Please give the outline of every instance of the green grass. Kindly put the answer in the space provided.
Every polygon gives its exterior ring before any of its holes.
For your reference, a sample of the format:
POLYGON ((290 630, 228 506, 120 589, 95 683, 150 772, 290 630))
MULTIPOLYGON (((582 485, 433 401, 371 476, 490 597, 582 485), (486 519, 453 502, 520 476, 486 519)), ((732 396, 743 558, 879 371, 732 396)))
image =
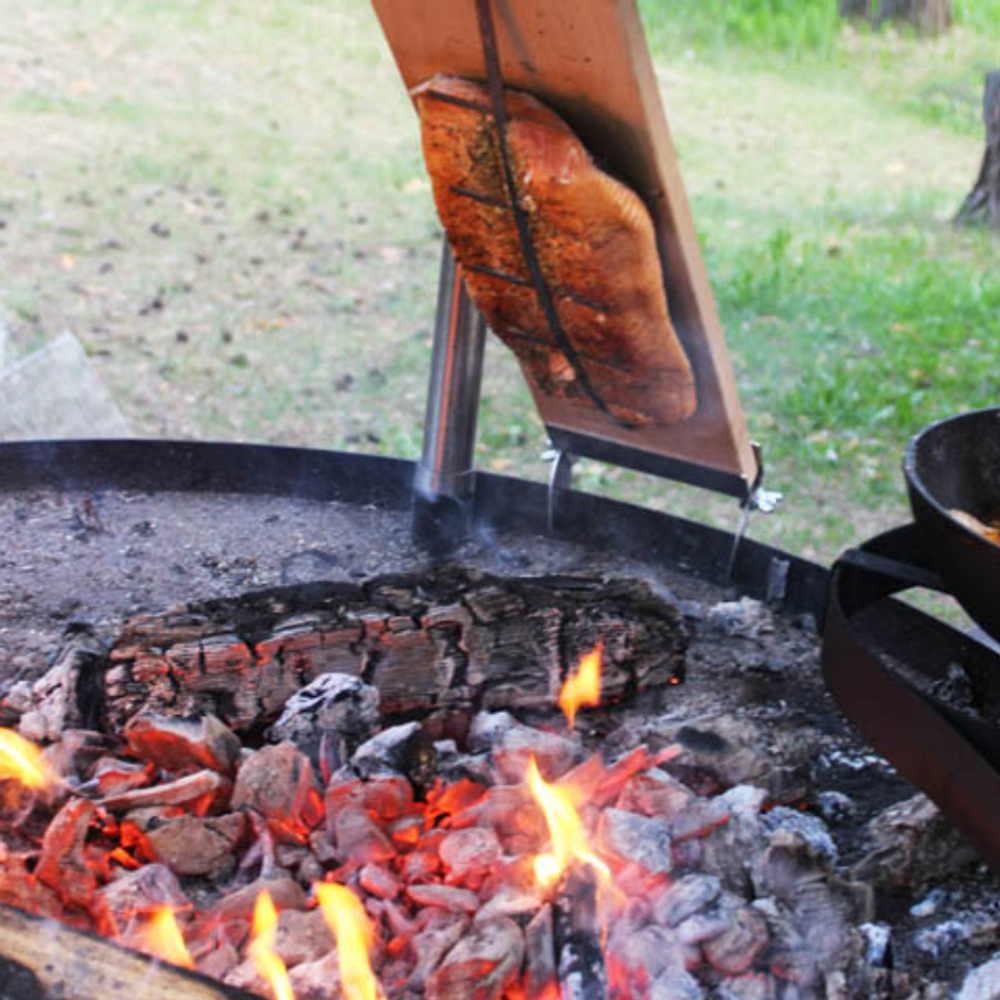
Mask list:
POLYGON ((770 53, 809 55, 832 54, 840 26, 835 3, 830 0, 669 0, 640 0, 640 9, 649 34, 650 43, 657 51, 675 53, 693 49, 695 53, 722 57, 734 47, 770 53))
MULTIPOLYGON (((0 0, 0 53, 11 84, 0 95, 0 133, 8 139, 0 165, 0 300, 15 316, 11 353, 26 353, 67 328, 77 333, 138 433, 310 444, 415 457, 419 453, 439 241, 413 115, 369 5, 352 0, 187 0, 172 5, 153 0, 54 0, 40 7, 0 0)), ((943 39, 920 39, 899 31, 845 30, 830 0, 639 0, 752 435, 763 443, 769 483, 787 494, 784 513, 754 522, 755 535, 822 559, 906 514, 898 461, 909 434, 931 419, 1000 398, 1000 290, 996 241, 986 233, 953 230, 948 221, 974 179, 982 149, 981 75, 996 65, 1000 0, 956 0, 957 28, 943 39)), ((497 342, 489 343, 478 444, 481 467, 542 478, 543 428, 515 363, 497 342)), ((735 504, 594 463, 581 463, 577 479, 585 488, 735 526, 735 504)))

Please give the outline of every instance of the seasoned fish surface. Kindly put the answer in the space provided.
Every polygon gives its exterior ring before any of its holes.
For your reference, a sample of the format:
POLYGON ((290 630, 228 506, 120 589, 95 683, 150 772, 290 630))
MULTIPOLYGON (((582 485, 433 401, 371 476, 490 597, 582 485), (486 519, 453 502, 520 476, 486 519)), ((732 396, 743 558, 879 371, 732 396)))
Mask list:
MULTIPOLYGON (((653 223, 642 201, 632 190, 597 168, 579 139, 556 113, 526 92, 507 89, 508 145, 520 203, 526 215, 539 262, 563 329, 591 386, 616 420, 633 426, 675 424, 691 416, 698 404, 691 367, 669 318, 653 223)), ((479 83, 438 75, 412 91, 422 126, 423 150, 439 214, 474 301, 492 329, 515 352, 527 376, 546 395, 587 401, 578 373, 557 344, 533 288, 510 205, 487 88, 479 83)))

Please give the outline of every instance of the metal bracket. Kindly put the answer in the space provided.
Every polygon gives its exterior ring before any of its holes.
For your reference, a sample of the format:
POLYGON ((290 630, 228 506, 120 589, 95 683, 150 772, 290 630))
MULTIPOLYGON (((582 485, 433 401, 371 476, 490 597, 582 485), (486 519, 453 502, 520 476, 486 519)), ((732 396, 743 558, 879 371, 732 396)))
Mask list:
POLYGON ((740 545, 748 529, 751 515, 755 510, 765 514, 772 514, 783 501, 783 494, 778 491, 770 491, 763 488, 765 469, 762 447, 759 443, 752 441, 751 445, 757 462, 758 472, 747 499, 741 502, 741 510, 737 528, 734 534, 725 576, 731 580, 734 571, 740 545))

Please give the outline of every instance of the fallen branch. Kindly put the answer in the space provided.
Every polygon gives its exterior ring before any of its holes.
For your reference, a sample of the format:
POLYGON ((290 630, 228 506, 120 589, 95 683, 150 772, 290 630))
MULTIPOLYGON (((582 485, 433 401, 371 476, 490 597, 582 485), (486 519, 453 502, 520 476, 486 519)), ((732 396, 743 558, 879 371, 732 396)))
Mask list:
POLYGON ((224 985, 199 974, 168 965, 100 938, 69 928, 54 921, 29 915, 13 908, 0 905, 0 976, 0 996, 7 1000, 43 1000, 37 991, 40 984, 45 997, 58 997, 62 1000, 108 1000, 115 997, 127 997, 131 1000, 261 1000, 257 995, 224 985))

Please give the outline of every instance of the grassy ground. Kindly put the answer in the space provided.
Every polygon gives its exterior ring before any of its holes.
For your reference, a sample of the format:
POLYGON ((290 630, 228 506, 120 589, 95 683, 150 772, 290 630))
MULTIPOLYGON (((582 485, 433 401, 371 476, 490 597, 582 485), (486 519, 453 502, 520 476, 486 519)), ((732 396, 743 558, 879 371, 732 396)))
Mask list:
MULTIPOLYGON (((368 6, 355 0, 263 0, 252 7, 234 1, 52 0, 41 6, 0 0, 0 135, 0 302, 14 314, 13 353, 26 353, 68 328, 80 337, 137 433, 298 443, 416 456, 419 446, 439 238, 418 148, 416 125, 368 6)), ((992 237, 953 229, 947 222, 976 176, 981 149, 981 75, 997 61, 987 29, 992 0, 958 5, 962 23, 941 41, 846 30, 809 0, 809 17, 721 22, 703 2, 700 14, 644 0, 664 95, 754 436, 764 443, 770 482, 788 497, 783 513, 754 523, 753 534, 824 559, 861 536, 904 516, 899 458, 908 435, 933 418, 998 401, 1000 293, 992 237)), ((480 431, 481 465, 543 477, 541 429, 513 361, 491 344, 480 431)), ((590 488, 735 524, 733 506, 614 470, 585 465, 581 480, 590 488)))

